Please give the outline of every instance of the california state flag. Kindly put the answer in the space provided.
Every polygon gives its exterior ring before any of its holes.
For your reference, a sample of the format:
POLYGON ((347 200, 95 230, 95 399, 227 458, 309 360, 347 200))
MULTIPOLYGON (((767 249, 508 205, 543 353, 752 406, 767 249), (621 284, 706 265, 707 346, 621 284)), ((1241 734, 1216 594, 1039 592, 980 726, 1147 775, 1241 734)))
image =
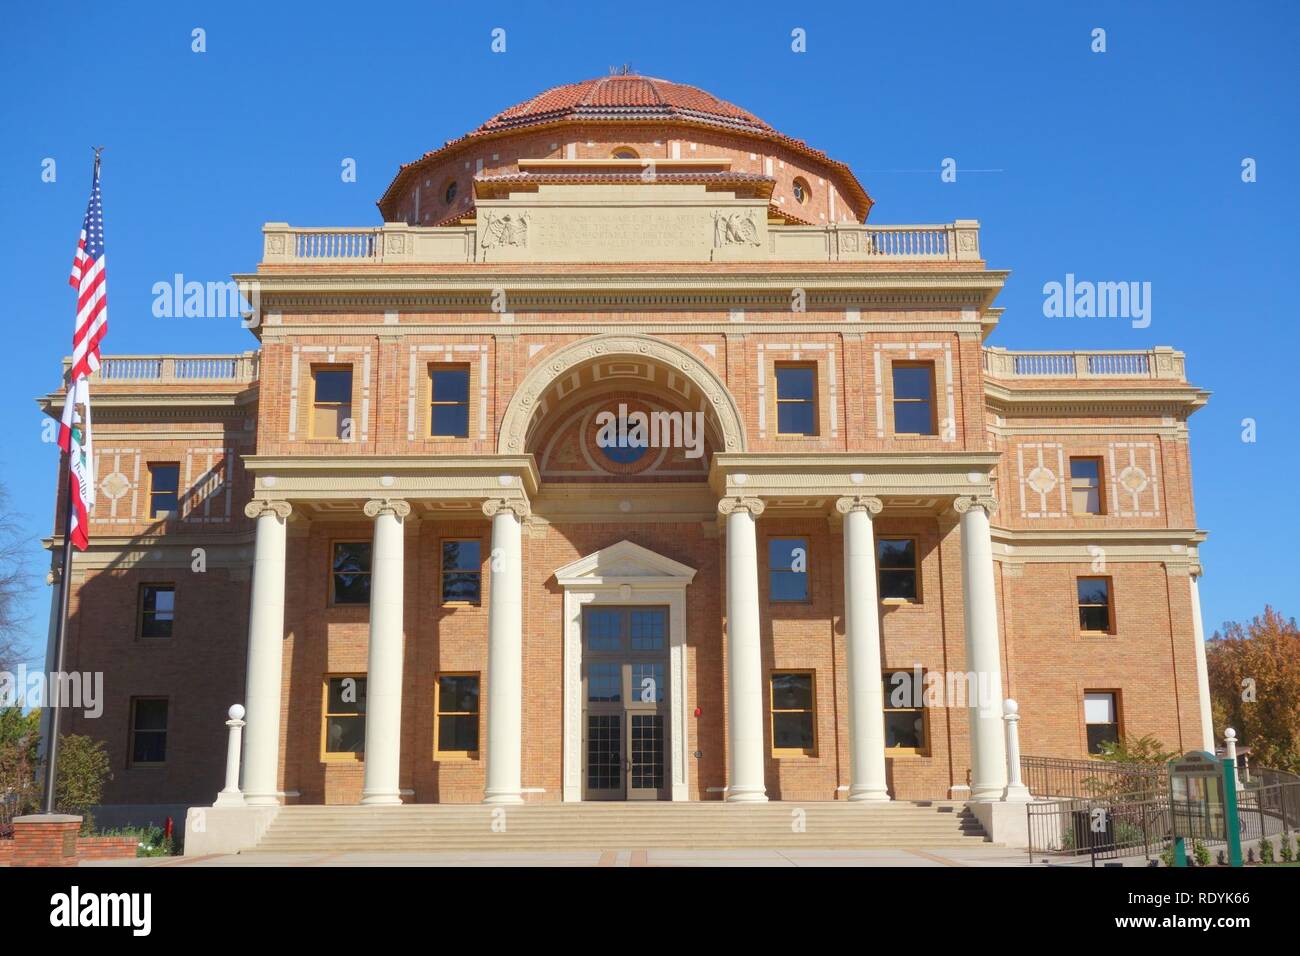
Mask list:
POLYGON ((94 505, 94 463, 92 442, 89 386, 86 377, 78 377, 69 387, 63 410, 58 444, 69 456, 69 494, 71 513, 69 524, 69 535, 76 548, 83 551, 87 549, 89 517, 94 505))

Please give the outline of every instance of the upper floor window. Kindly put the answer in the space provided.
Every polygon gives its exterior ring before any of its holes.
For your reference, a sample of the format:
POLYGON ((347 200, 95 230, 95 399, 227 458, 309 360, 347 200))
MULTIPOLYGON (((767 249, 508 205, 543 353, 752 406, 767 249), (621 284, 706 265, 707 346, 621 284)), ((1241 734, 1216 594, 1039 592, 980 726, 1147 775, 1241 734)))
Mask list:
POLYGON ((639 154, 634 148, 627 146, 621 146, 613 150, 610 158, 619 159, 635 159, 639 158, 639 154))
POLYGON ((816 367, 810 364, 791 364, 784 363, 775 365, 777 433, 784 435, 816 436, 818 432, 818 415, 816 395, 816 367))
POLYGON ((164 698, 136 697, 131 700, 130 766, 146 766, 163 764, 166 760, 168 713, 168 700, 164 698))
POLYGON ((811 190, 807 182, 802 178, 796 178, 793 183, 792 191, 795 199, 798 203, 803 204, 807 202, 811 197, 811 190))
POLYGON ((140 587, 138 634, 139 638, 154 638, 163 639, 172 637, 175 605, 175 591, 173 585, 146 584, 140 587))
POLYGON ((312 371, 313 377, 313 405, 311 421, 311 436, 315 438, 334 438, 350 440, 352 435, 352 368, 326 367, 314 367, 312 371))
POLYGON ((1090 754, 1101 755, 1104 751, 1104 745, 1118 743, 1120 735, 1120 725, 1117 696, 1114 692, 1086 691, 1084 695, 1084 711, 1088 750, 1090 754))
POLYGON ((443 604, 479 604, 481 600, 481 542, 476 539, 448 539, 441 542, 441 599, 443 604))
POLYGON ((1113 618, 1111 606, 1110 579, 1105 577, 1079 577, 1077 581, 1077 594, 1080 630, 1086 633, 1112 633, 1113 618))
POLYGON ((893 390, 894 429, 895 435, 937 435, 934 400, 934 365, 929 362, 895 362, 892 366, 893 390))
POLYGON ((916 540, 911 538, 879 538, 877 542, 879 596, 881 600, 908 602, 919 602, 920 596, 916 540))
POLYGON ((336 542, 333 546, 331 577, 331 599, 334 604, 369 604, 370 597, 372 542, 336 542))
POLYGON ((446 205, 451 205, 457 196, 458 189, 458 185, 456 181, 452 181, 445 187, 444 198, 446 205))
POLYGON ((431 389, 430 418, 430 434, 436 438, 467 438, 469 433, 470 401, 470 365, 433 365, 430 370, 431 389))
POLYGON ((1087 514, 1100 515, 1104 513, 1104 501, 1102 487, 1102 459, 1098 457, 1071 457, 1070 462, 1071 492, 1073 513, 1079 515, 1087 514))
POLYGON ((179 463, 156 463, 149 465, 149 518, 166 517, 177 512, 179 491, 179 463))
POLYGON ((771 736, 773 754, 816 756, 816 714, 815 677, 813 672, 778 672, 771 673, 770 684, 771 736))
POLYGON ((325 701, 322 732, 322 756, 349 755, 362 758, 365 748, 366 704, 367 678, 362 675, 327 676, 325 684, 325 701))
POLYGON ((769 540, 769 599, 774 602, 806 602, 809 597, 808 574, 808 549, 807 540, 803 538, 774 538, 769 540))

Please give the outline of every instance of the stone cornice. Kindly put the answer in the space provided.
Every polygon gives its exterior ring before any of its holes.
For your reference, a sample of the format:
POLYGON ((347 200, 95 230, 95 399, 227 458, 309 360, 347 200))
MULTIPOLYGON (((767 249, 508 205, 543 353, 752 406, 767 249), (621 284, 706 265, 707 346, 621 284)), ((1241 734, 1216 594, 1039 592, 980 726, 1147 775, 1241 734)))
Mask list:
POLYGON ((1189 385, 1137 388, 1106 383, 1105 378, 1075 385, 1018 389, 985 379, 984 388, 987 405, 993 411, 1005 410, 1018 415, 1083 415, 1100 408, 1106 415, 1156 415, 1180 412, 1191 414, 1206 404, 1212 393, 1189 385))
POLYGON ((537 491, 539 478, 532 455, 484 455, 390 456, 243 456, 245 467, 254 477, 257 497, 285 501, 367 501, 373 498, 425 499, 442 501, 499 498, 526 499, 537 491))
POLYGON ((943 499, 963 495, 992 495, 991 470, 1002 460, 999 452, 953 452, 921 453, 884 452, 867 454, 849 453, 717 454, 711 463, 709 483, 719 497, 743 495, 770 498, 817 498, 834 499, 864 495, 885 498, 894 497, 943 499))
POLYGON ((1088 563, 1102 573, 1107 563, 1157 562, 1192 574, 1200 569, 1199 547, 1207 538, 1207 531, 1189 528, 1151 529, 1096 529, 1024 530, 999 527, 995 524, 991 529, 994 558, 1006 565, 1022 565, 1028 563, 1088 563))

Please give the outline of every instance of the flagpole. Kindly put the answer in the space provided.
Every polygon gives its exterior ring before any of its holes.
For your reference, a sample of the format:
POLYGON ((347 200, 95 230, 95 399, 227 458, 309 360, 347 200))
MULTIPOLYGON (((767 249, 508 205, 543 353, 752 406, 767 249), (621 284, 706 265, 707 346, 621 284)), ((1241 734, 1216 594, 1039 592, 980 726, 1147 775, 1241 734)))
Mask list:
MULTIPOLYGON (((61 456, 63 466, 65 515, 62 563, 59 579, 59 614, 56 627, 52 661, 46 661, 46 706, 50 708, 50 717, 46 747, 44 790, 44 812, 52 815, 56 810, 57 764, 60 734, 61 699, 64 683, 66 636, 69 613, 72 563, 74 550, 72 536, 74 509, 72 463, 73 447, 61 456)), ((92 183, 98 183, 103 146, 92 147, 95 155, 92 183)), ((75 361, 69 376, 74 378, 65 397, 65 403, 76 400, 75 361)))
MULTIPOLYGON (((72 530, 73 504, 72 493, 71 454, 66 453, 60 456, 63 462, 65 517, 62 562, 59 578, 59 609, 53 652, 54 660, 46 662, 47 677, 46 686, 46 706, 51 708, 45 761, 44 800, 44 813, 51 814, 56 812, 57 761, 60 729, 61 702, 65 661, 65 638, 69 613, 71 572, 73 555, 72 530)), ((64 401, 72 400, 69 395, 64 401)))

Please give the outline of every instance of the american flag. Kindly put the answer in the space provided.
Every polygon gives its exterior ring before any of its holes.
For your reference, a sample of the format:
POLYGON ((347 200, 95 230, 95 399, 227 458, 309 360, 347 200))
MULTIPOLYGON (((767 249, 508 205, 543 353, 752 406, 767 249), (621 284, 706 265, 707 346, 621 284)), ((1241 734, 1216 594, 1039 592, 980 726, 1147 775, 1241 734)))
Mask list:
POLYGON ((77 317, 74 332, 71 379, 89 375, 98 369, 100 362, 100 343, 107 330, 106 275, 102 201, 100 187, 99 161, 97 156, 95 164, 92 189, 68 283, 78 292, 77 317))
POLYGON ((78 292, 76 321, 74 329, 72 362, 59 435, 59 445, 69 456, 69 512, 68 533, 74 546, 81 550, 88 548, 89 511, 93 508, 95 487, 89 388, 89 376, 100 367, 100 344, 107 330, 106 279, 102 202, 99 177, 100 164, 96 155, 92 188, 69 281, 78 292))

